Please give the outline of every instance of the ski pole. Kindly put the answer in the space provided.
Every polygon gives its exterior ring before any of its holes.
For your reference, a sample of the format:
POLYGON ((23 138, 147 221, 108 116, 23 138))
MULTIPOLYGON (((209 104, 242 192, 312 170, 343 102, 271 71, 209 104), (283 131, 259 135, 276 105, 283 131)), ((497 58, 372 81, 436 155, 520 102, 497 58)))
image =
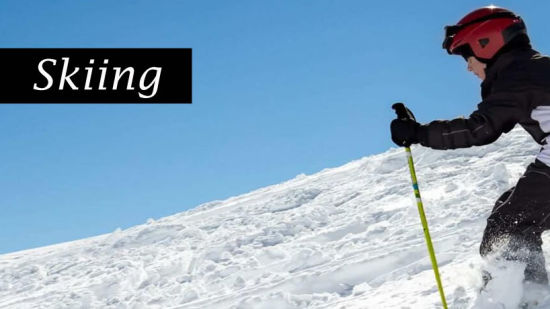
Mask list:
MULTIPOLYGON (((405 149, 406 151, 411 178, 418 209, 427 245, 433 269, 444 309, 447 309, 447 305, 445 296, 442 285, 437 262, 434 250, 429 231, 428 225, 423 206, 415 171, 413 159, 410 147, 408 145, 405 149)), ((413 116, 407 110, 403 103, 396 103, 391 106, 396 112, 398 119, 407 120, 415 120, 413 116)))

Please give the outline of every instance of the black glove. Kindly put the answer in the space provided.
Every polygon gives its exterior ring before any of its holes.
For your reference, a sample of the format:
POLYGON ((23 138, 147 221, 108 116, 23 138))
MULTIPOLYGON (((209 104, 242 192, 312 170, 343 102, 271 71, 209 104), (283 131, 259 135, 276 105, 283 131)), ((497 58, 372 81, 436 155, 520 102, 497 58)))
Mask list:
POLYGON ((394 119, 391 123, 391 133, 392 139, 395 144, 399 146, 403 146, 408 147, 412 144, 419 143, 418 135, 418 131, 420 124, 416 121, 414 116, 412 112, 408 109, 406 109, 407 114, 407 118, 402 118, 394 119))

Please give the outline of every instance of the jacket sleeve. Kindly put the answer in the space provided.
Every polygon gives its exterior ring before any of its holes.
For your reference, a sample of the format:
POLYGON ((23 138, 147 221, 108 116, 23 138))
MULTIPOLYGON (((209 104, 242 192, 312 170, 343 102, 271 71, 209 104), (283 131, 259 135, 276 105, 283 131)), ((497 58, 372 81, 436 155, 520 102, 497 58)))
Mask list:
POLYGON ((478 109, 471 114, 468 118, 459 118, 451 120, 441 121, 434 121, 425 125, 421 125, 418 131, 418 138, 421 145, 435 149, 449 149, 464 148, 489 144, 497 140, 502 133, 507 133, 518 123, 521 118, 522 112, 521 105, 517 94, 506 92, 490 94, 485 100, 478 104, 478 109))

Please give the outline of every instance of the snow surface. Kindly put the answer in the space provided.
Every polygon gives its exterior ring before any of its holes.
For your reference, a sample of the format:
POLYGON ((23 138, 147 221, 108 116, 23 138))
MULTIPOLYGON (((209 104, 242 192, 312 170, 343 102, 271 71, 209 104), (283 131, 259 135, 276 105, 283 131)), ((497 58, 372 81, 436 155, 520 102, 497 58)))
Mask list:
MULTIPOLYGON (((40 248, 0 255, 0 308, 240 308, 348 308, 442 308, 412 191, 404 150, 395 148, 381 154, 367 157, 311 175, 299 175, 292 180, 221 201, 206 203, 192 210, 156 220, 151 219, 145 224, 86 239, 40 248)), ((438 151, 420 147, 413 147, 419 181, 449 308, 513 308, 522 296, 521 266, 500 290, 508 291, 499 299, 477 297, 481 282, 479 271, 484 262, 478 257, 478 248, 487 217, 499 195, 513 185, 540 149, 524 131, 516 129, 491 145, 451 151, 438 151), (504 304, 491 307, 498 300, 504 304)), ((548 303, 537 308, 550 308, 548 303)))

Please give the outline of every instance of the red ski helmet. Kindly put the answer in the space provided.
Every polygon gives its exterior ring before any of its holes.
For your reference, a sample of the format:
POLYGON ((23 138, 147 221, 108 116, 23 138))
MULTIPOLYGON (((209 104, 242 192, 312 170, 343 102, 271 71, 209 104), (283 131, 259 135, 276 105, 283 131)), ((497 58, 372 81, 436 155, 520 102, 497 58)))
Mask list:
POLYGON ((466 15, 455 25, 445 27, 445 38, 443 43, 443 47, 450 54, 456 54, 466 56, 474 56, 483 61, 489 60, 503 47, 514 38, 521 34, 527 34, 525 25, 521 17, 506 9, 493 6, 487 6, 473 11, 466 15))

